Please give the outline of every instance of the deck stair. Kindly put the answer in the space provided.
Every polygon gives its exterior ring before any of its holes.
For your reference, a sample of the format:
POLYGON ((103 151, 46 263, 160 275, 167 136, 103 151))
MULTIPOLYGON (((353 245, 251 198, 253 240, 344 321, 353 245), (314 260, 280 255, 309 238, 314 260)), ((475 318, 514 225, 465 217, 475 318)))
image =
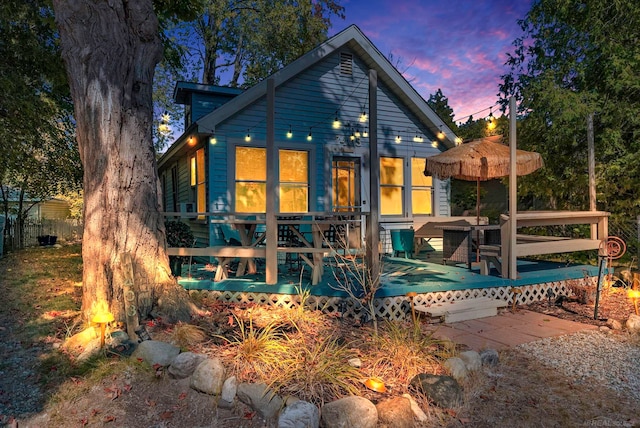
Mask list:
POLYGON ((451 323, 493 316, 497 315, 497 308, 501 307, 505 307, 509 304, 505 301, 486 297, 475 298, 450 302, 426 305, 416 305, 414 309, 419 312, 425 313, 432 317, 444 317, 444 323, 451 323))

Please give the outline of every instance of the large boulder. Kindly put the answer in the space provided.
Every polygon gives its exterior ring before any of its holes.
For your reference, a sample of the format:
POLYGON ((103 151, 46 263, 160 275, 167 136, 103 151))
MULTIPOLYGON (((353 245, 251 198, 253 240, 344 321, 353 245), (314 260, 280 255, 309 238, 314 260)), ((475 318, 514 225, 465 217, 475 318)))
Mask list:
POLYGON ((236 394, 238 399, 242 402, 248 405, 258 412, 260 416, 267 420, 271 420, 275 418, 284 405, 283 399, 268 388, 266 384, 262 383, 242 383, 238 385, 236 394))
POLYGON ((404 397, 395 397, 379 402, 376 406, 378 417, 378 428, 410 428, 414 427, 414 415, 412 409, 410 400, 404 397))
POLYGON ((152 340, 148 340, 140 343, 132 354, 132 358, 140 359, 141 360, 152 366, 157 364, 161 366, 169 366, 175 357, 180 353, 180 349, 166 342, 152 340))
POLYGON ((220 395, 225 378, 225 369, 223 363, 217 358, 203 360, 195 369, 191 378, 190 385, 191 388, 204 393, 212 395, 220 395))
POLYGON ((438 406, 444 408, 452 408, 460 405, 462 401, 462 390, 459 384, 454 378, 449 376, 422 373, 417 375, 411 380, 410 385, 423 393, 438 406))
POLYGON ((376 406, 366 398, 357 396, 350 396, 326 404, 323 406, 321 414, 321 426, 325 428, 373 428, 377 427, 378 417, 376 406))
POLYGON ((192 375, 199 364, 203 362, 206 358, 204 355, 198 354, 191 352, 185 352, 176 356, 171 363, 168 369, 169 376, 175 379, 183 379, 192 375))
POLYGON ((278 420, 277 428, 318 428, 320 421, 320 414, 318 408, 313 404, 302 400, 298 400, 289 405, 286 406, 280 414, 278 420))

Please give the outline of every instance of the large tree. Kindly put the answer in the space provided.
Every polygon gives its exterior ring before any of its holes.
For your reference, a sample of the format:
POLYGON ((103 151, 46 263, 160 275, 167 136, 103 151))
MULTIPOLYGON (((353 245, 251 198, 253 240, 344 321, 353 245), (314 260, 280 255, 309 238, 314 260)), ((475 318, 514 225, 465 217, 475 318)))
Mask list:
POLYGON ((515 49, 508 62, 512 70, 505 76, 501 91, 506 98, 513 93, 517 96, 522 119, 518 124, 518 143, 520 147, 541 152, 545 160, 545 168, 530 177, 523 177, 522 185, 551 207, 580 209, 588 208, 587 175, 587 116, 593 112, 596 150, 599 208, 626 215, 639 215, 640 198, 637 189, 640 178, 640 34, 640 4, 635 0, 618 0, 613 2, 564 0, 536 0, 521 25, 524 34, 514 42, 515 49))
POLYGON ((203 63, 203 83, 214 84, 221 84, 221 72, 227 72, 229 76, 228 85, 239 86, 241 76, 245 86, 250 86, 281 68, 326 39, 331 15, 343 17, 344 9, 336 0, 207 0, 205 12, 197 21, 195 28, 202 41, 203 47, 202 59, 203 63))
POLYGON ((180 287, 170 273, 166 252, 164 220, 160 210, 160 192, 155 153, 152 143, 152 85, 155 67, 161 58, 163 47, 159 34, 158 21, 151 0, 97 0, 93 1, 53 0, 55 18, 59 29, 62 53, 66 66, 75 112, 77 142, 84 168, 83 313, 88 320, 95 311, 108 307, 119 320, 125 320, 125 298, 130 304, 129 309, 144 317, 156 307, 170 319, 186 319, 195 309, 190 302, 186 291, 180 287), (121 262, 123 254, 130 254, 132 262, 133 282, 128 281, 130 270, 121 262), (130 301, 129 285, 136 296, 130 301))

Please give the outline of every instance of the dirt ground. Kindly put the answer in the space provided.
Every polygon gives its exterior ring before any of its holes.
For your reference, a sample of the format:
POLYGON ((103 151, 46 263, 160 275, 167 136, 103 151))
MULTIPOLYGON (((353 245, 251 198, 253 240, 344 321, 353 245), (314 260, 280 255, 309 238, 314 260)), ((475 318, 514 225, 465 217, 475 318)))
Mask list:
MULTIPOLYGON (((145 369, 135 362, 126 365, 114 358, 108 375, 97 381, 91 377, 69 377, 65 384, 43 385, 38 371, 42 369, 42 353, 60 342, 68 321, 57 322, 61 334, 40 343, 27 343, 21 333, 32 322, 23 312, 15 292, 19 284, 10 280, 18 272, 26 272, 30 275, 39 268, 50 269, 40 253, 40 261, 37 267, 25 257, 3 258, 0 262, 0 290, 4 303, 0 308, 0 344, 13 344, 0 362, 0 425, 26 427, 186 427, 254 428, 275 426, 263 420, 249 408, 239 402, 234 409, 221 409, 216 404, 216 398, 191 390, 187 380, 173 381, 164 372, 145 369), (19 411, 15 401, 31 395, 37 391, 36 412, 29 412, 27 408, 19 411)), ((500 353, 500 364, 471 377, 464 385, 465 401, 458 409, 444 409, 422 406, 430 420, 420 427, 513 427, 640 426, 640 404, 596 384, 578 384, 517 350, 511 349, 500 353)), ((590 324, 605 325, 607 317, 624 321, 635 309, 624 289, 609 288, 603 291, 598 320, 593 319, 593 305, 566 301, 560 306, 547 302, 529 305, 527 309, 590 324)), ((61 295, 67 294, 76 300, 79 296, 77 286, 54 275, 37 281, 33 286, 61 295)), ((362 327, 340 321, 335 328, 346 329, 342 334, 355 336, 366 334, 362 327)), ((167 338, 162 327, 149 327, 153 339, 167 338)), ((198 350, 212 356, 218 351, 204 343, 198 350)), ((386 397, 364 391, 365 396, 375 402, 386 397)), ((39 310, 39 302, 31 302, 30 310, 39 310)))

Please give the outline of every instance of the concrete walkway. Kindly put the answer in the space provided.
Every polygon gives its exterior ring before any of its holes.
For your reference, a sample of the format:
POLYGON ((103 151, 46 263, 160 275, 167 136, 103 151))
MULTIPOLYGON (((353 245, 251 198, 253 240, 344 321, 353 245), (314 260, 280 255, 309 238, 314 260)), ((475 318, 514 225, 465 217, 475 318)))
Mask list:
POLYGON ((593 330, 598 328, 597 326, 565 320, 556 317, 522 309, 518 309, 515 313, 504 311, 496 316, 447 324, 442 324, 435 327, 434 337, 442 339, 446 338, 458 344, 466 345, 471 349, 478 351, 485 349, 494 349, 499 350, 548 337, 559 336, 585 330, 593 330))

